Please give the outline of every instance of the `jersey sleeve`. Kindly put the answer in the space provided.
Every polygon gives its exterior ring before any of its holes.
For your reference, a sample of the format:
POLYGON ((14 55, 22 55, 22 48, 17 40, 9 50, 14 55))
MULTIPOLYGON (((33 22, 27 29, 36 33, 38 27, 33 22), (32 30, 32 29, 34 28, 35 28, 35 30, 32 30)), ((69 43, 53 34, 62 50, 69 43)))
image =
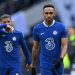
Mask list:
POLYGON ((67 36, 67 31, 65 27, 66 26, 63 26, 61 36, 61 38, 66 38, 67 36))
POLYGON ((0 35, 4 34, 6 32, 1 29, 6 28, 7 25, 5 24, 0 24, 0 35))
POLYGON ((35 41, 39 41, 38 31, 36 27, 34 27, 33 30, 33 38, 35 41))
POLYGON ((26 62, 27 64, 31 64, 31 59, 29 50, 26 43, 25 38, 24 38, 22 33, 20 33, 20 40, 19 41, 22 48, 24 54, 26 58, 26 62))
POLYGON ((5 24, 0 24, 0 29, 5 28, 6 28, 7 25, 5 24))

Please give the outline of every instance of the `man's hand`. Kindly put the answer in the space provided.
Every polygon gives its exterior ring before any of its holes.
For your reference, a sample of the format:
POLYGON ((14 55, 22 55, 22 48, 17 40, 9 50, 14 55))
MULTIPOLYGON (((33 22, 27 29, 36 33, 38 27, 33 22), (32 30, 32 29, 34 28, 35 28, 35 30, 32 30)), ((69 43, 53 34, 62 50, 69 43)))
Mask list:
POLYGON ((33 68, 32 66, 31 75, 36 75, 36 71, 34 66, 33 68))
POLYGON ((27 71, 30 71, 32 67, 32 64, 26 64, 27 71))
POLYGON ((6 29, 8 32, 13 32, 14 28, 12 26, 8 25, 7 24, 6 29))
POLYGON ((55 63, 55 68, 58 69, 61 67, 63 60, 64 59, 60 57, 55 63))

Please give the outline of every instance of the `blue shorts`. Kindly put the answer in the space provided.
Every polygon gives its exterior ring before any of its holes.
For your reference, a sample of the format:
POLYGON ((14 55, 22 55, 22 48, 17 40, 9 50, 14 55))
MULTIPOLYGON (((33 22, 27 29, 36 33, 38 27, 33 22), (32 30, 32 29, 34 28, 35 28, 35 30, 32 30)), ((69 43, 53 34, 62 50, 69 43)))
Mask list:
POLYGON ((0 75, 22 75, 21 70, 22 69, 10 68, 0 68, 0 75))
POLYGON ((51 69, 45 68, 40 68, 41 75, 60 75, 64 74, 64 70, 62 66, 57 70, 55 68, 51 69))

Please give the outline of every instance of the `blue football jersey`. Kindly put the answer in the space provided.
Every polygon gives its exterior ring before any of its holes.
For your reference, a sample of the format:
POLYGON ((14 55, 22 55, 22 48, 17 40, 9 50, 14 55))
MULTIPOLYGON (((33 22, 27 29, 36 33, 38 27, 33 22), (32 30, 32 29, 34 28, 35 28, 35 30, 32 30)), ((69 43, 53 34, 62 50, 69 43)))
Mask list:
POLYGON ((2 67, 6 68, 10 68, 11 66, 11 68, 18 67, 21 65, 20 55, 20 51, 19 53, 20 49, 19 51, 21 45, 22 48, 25 56, 26 56, 26 60, 28 64, 31 64, 31 61, 29 51, 25 41, 25 38, 24 38, 22 33, 18 31, 14 30, 13 32, 7 32, 3 29, 1 29, 7 27, 4 25, 0 25, 0 69, 2 67))
POLYGON ((56 21, 55 20, 54 24, 48 27, 44 25, 44 23, 39 24, 35 26, 33 30, 33 34, 34 40, 39 42, 40 48, 40 67, 45 68, 53 68, 54 66, 55 61, 58 59, 61 53, 61 38, 66 38, 67 35, 66 32, 65 28, 63 24, 56 21))

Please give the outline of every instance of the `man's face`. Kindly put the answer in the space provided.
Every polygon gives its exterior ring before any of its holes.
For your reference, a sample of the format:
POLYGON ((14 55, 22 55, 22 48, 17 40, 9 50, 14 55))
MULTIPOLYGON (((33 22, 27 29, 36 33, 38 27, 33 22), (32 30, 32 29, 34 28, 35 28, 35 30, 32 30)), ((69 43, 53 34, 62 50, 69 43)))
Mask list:
POLYGON ((49 23, 53 21, 55 14, 55 10, 51 7, 46 7, 45 9, 44 7, 43 13, 45 21, 49 23))
POLYGON ((2 21, 3 24, 6 24, 12 26, 12 22, 10 18, 3 18, 2 21))

